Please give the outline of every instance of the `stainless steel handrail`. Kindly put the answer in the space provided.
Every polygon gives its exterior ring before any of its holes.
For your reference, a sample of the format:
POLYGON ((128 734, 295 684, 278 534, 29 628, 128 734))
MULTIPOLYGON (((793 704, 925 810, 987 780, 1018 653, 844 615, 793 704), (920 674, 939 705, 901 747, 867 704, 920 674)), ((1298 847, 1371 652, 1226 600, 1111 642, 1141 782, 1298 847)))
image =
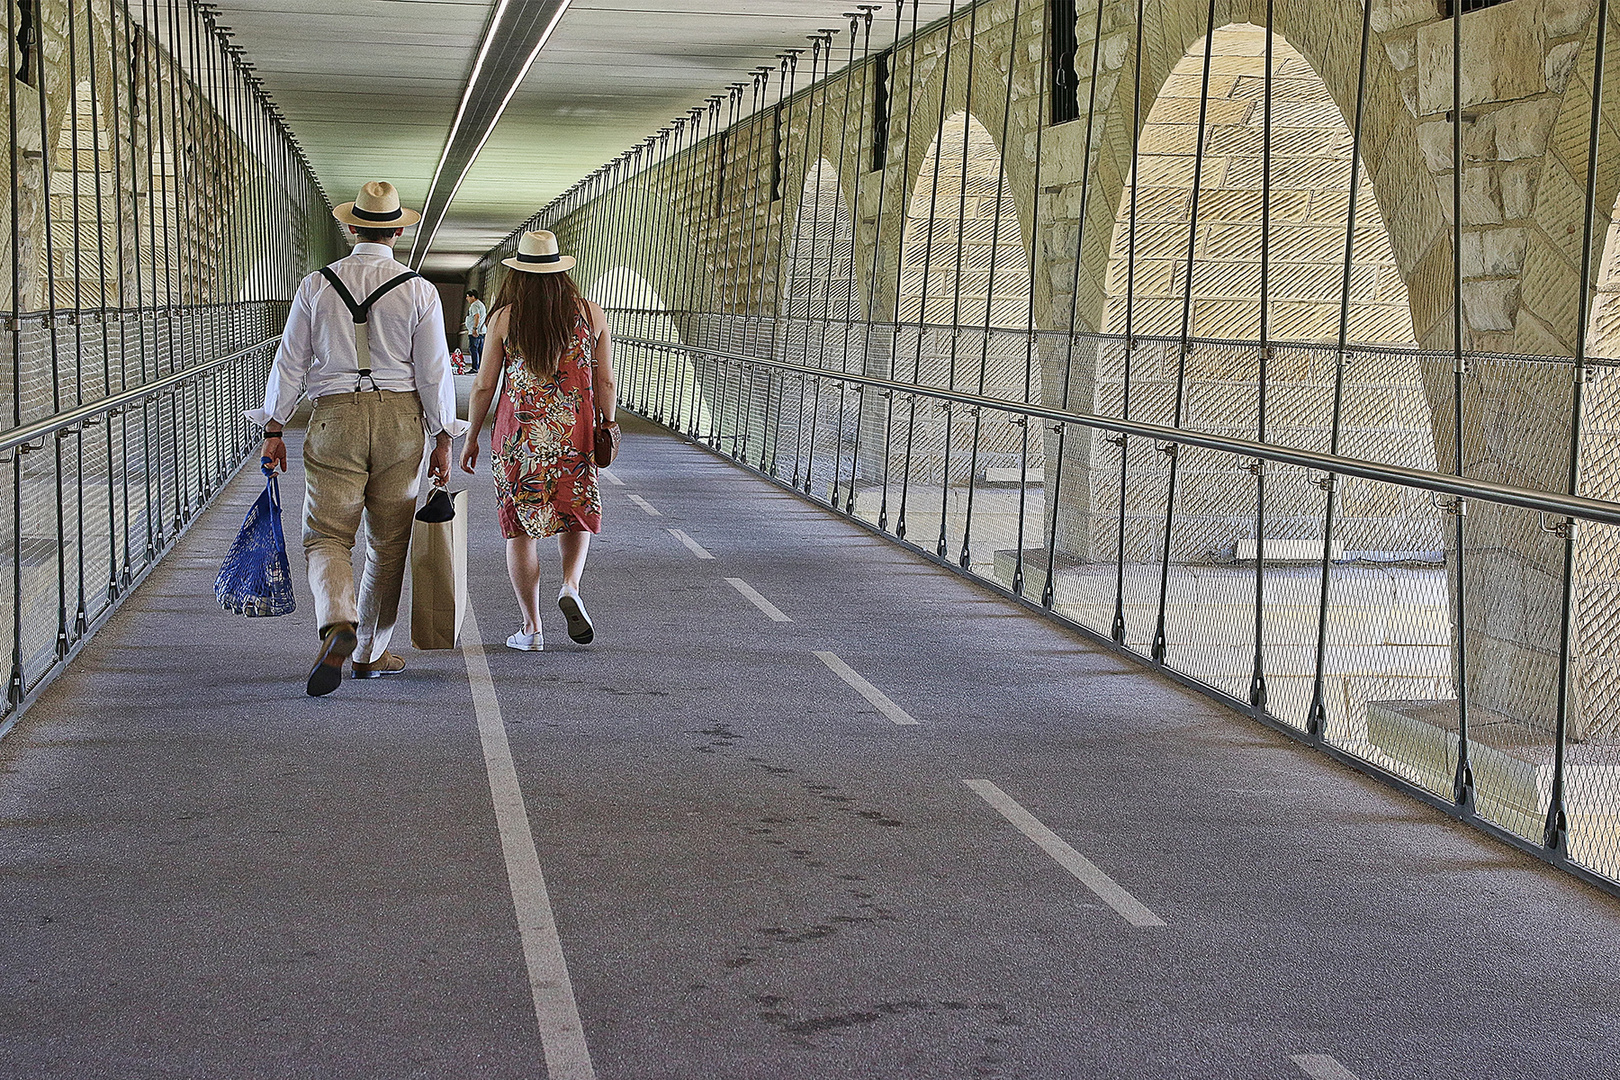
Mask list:
POLYGON ((1032 416, 1058 423, 1072 424, 1320 471, 1514 506, 1525 510, 1620 526, 1620 503, 1509 486, 1459 476, 1397 466, 1155 424, 1070 411, 746 355, 684 344, 621 336, 616 341, 637 346, 692 353, 836 381, 855 383, 893 392, 925 396, 983 408, 1032 416))
POLYGON ((0 454, 39 441, 59 431, 72 429, 95 417, 107 414, 136 402, 158 396, 175 387, 279 342, 279 335, 261 341, 244 349, 82 405, 34 422, 0 433, 0 454))

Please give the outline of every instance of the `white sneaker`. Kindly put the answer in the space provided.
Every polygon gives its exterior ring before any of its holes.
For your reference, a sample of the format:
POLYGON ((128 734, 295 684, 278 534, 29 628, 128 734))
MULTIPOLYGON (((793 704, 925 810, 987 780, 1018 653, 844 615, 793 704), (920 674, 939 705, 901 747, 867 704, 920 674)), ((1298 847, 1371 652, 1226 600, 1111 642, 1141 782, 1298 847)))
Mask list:
POLYGON ((507 638, 505 643, 508 648, 521 651, 543 651, 543 639, 542 630, 531 633, 517 632, 507 638))
POLYGON ((566 618, 569 637, 576 643, 587 644, 594 639, 594 627, 585 609, 576 589, 565 584, 558 594, 558 606, 566 618))

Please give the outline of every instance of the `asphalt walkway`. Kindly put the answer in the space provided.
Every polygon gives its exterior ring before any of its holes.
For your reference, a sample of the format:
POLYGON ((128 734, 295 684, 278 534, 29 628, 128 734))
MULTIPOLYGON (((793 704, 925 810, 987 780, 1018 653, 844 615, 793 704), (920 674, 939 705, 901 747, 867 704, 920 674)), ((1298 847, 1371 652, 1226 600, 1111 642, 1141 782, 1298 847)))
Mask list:
MULTIPOLYGON (((516 625, 487 474, 474 479, 470 576, 476 633, 462 652, 405 652, 411 671, 308 700, 301 688, 314 640, 307 614, 249 621, 219 610, 210 591, 218 560, 260 484, 242 474, 0 747, 0 1077, 535 1078, 567 1078, 1300 1077, 1599 1077, 1620 1075, 1620 908, 1610 898, 1247 721, 665 433, 631 423, 582 590, 599 627, 596 645, 573 647, 556 615, 540 655, 501 647, 516 625)), ((301 474, 284 482, 293 535, 301 474)))

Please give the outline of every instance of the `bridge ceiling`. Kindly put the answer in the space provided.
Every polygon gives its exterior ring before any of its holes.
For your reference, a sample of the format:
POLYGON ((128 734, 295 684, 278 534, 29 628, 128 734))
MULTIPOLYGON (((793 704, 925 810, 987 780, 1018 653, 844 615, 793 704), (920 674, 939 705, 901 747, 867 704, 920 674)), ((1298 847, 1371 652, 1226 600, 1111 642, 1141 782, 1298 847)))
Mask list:
MULTIPOLYGON (((307 152, 314 169, 334 201, 342 201, 369 179, 391 179, 412 207, 444 205, 461 167, 483 136, 488 124, 473 122, 480 100, 491 115, 559 7, 556 26, 434 230, 438 212, 430 210, 417 251, 425 270, 452 273, 468 267, 529 214, 606 160, 762 64, 774 64, 782 49, 806 45, 805 36, 820 28, 847 27, 848 0, 572 0, 510 0, 474 90, 461 131, 452 140, 452 126, 497 4, 456 0, 220 0, 222 22, 231 28, 307 152)), ((892 7, 885 5, 872 29, 874 50, 892 36, 892 7)), ((944 15, 949 5, 943 0, 921 4, 922 23, 944 15)), ((846 35, 839 35, 838 56, 848 56, 846 35)))

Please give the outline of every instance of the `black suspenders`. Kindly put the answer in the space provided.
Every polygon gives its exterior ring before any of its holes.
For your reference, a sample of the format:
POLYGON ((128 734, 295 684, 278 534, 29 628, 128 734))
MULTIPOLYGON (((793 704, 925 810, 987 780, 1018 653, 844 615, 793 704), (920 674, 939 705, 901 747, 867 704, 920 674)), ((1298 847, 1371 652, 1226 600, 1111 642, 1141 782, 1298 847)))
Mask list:
POLYGON ((332 286, 351 313, 355 328, 355 344, 357 363, 357 388, 361 379, 371 379, 368 324, 369 312, 375 302, 394 289, 419 275, 411 271, 407 271, 389 280, 375 290, 362 302, 357 302, 331 266, 321 268, 319 272, 332 286))

